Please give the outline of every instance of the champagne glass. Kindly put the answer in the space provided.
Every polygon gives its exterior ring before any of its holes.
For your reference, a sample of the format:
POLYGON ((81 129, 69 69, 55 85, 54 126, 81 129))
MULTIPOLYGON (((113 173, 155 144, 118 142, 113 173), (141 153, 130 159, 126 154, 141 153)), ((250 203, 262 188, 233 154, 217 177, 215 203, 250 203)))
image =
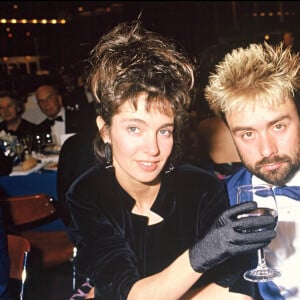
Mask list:
MULTIPOLYGON (((265 184, 257 185, 242 185, 237 188, 237 203, 240 203, 248 201, 255 201, 257 204, 257 209, 244 214, 238 216, 238 218, 246 217, 251 216, 270 215, 276 217, 276 221, 278 219, 277 206, 275 195, 271 185, 265 184)), ((249 270, 244 273, 244 279, 254 282, 264 282, 273 280, 275 278, 280 276, 282 274, 277 270, 269 267, 266 262, 264 251, 264 249, 258 249, 258 263, 256 269, 249 270)), ((259 231, 263 229, 257 229, 259 231)))

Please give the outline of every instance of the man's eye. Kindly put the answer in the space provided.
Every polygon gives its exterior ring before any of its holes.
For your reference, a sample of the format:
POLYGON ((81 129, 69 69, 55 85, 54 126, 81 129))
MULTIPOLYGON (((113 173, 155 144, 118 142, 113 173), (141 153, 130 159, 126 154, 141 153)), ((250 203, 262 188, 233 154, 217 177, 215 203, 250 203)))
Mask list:
POLYGON ((253 137, 253 132, 246 132, 244 133, 243 133, 242 137, 246 139, 249 139, 253 137))
POLYGON ((275 130, 279 131, 283 129, 284 127, 284 125, 282 124, 277 124, 273 127, 275 127, 275 130))

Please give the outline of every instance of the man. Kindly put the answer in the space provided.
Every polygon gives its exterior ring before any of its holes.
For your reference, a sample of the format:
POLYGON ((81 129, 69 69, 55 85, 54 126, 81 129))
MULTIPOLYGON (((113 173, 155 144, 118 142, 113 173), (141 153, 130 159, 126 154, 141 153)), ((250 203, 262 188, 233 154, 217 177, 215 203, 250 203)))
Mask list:
POLYGON ((226 125, 220 117, 214 116, 210 116, 203 119, 198 123, 197 127, 197 131, 199 138, 203 143, 201 148, 204 148, 207 154, 210 161, 211 167, 217 176, 222 179, 228 176, 234 172, 242 166, 240 159, 233 142, 231 134, 226 125))
POLYGON ((284 31, 282 36, 282 40, 284 47, 290 47, 292 51, 297 52, 299 51, 298 47, 296 43, 296 40, 294 32, 290 30, 285 30, 287 31, 284 31))
POLYGON ((300 299, 300 277, 296 268, 300 260, 300 200, 300 190, 295 190, 300 188, 300 99, 299 95, 300 81, 300 58, 289 48, 285 48, 282 44, 275 46, 265 45, 253 44, 246 48, 236 49, 226 55, 216 68, 216 72, 209 77, 209 83, 205 90, 205 96, 212 110, 224 119, 233 137, 234 142, 245 168, 243 168, 226 180, 230 199, 232 206, 236 201, 236 190, 239 185, 251 183, 267 183, 272 184, 277 195, 279 218, 276 237, 271 243, 266 254, 269 264, 281 270, 282 275, 273 282, 265 283, 258 283, 263 299, 300 299), (293 190, 294 195, 285 196, 285 186, 296 186, 293 190))
POLYGON ((50 85, 40 85, 35 92, 36 98, 41 111, 48 117, 38 125, 40 133, 51 133, 54 140, 54 143, 60 146, 62 144, 61 135, 67 134, 76 133, 88 128, 87 126, 90 122, 90 120, 87 120, 87 116, 81 114, 73 108, 73 110, 63 107, 62 97, 58 91, 54 86, 50 85))

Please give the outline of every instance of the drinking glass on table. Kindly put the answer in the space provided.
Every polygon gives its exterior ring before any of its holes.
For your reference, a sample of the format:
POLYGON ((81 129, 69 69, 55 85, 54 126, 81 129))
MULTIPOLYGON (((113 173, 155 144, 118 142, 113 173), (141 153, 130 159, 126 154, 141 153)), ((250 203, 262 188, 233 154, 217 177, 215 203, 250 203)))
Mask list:
MULTIPOLYGON (((238 218, 246 217, 250 216, 271 215, 277 219, 278 218, 277 205, 275 195, 271 185, 265 184, 258 185, 254 185, 250 184, 250 185, 239 186, 237 190, 237 204, 248 201, 255 201, 257 204, 257 208, 254 210, 244 214, 238 216, 238 218)), ((264 249, 258 249, 258 264, 255 269, 249 270, 244 273, 244 278, 249 281, 256 282, 264 282, 273 280, 275 278, 280 276, 281 274, 278 270, 270 268, 267 264, 265 258, 264 249)), ((257 231, 263 230, 258 228, 257 231)))
POLYGON ((24 146, 27 150, 30 155, 31 153, 33 148, 34 142, 34 136, 29 134, 27 134, 22 140, 22 142, 24 146))

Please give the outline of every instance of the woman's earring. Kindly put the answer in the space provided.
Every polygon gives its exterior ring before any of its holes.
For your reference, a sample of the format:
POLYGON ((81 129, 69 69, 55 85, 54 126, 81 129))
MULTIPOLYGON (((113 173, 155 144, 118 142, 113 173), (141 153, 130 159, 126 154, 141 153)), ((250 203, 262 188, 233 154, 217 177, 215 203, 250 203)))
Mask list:
POLYGON ((174 169, 174 165, 171 163, 170 162, 168 166, 165 170, 165 174, 167 174, 171 173, 174 169))
POLYGON ((106 166, 106 168, 111 168, 112 166, 112 152, 111 145, 109 143, 105 143, 104 146, 104 151, 106 166))

